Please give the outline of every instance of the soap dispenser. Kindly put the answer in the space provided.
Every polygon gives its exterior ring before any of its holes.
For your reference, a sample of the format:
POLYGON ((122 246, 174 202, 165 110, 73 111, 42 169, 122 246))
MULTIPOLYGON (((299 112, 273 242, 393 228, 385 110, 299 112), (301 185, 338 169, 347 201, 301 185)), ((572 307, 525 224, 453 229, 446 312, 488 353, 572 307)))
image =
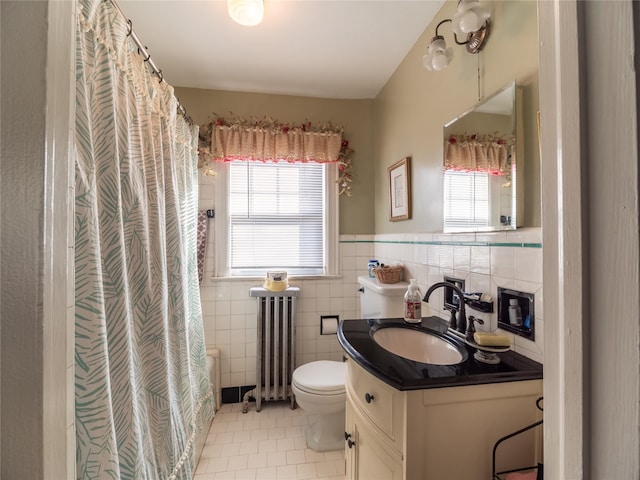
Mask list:
POLYGON ((422 295, 416 279, 410 279, 410 283, 404 297, 404 320, 409 323, 420 323, 422 319, 421 311, 422 299, 422 295))

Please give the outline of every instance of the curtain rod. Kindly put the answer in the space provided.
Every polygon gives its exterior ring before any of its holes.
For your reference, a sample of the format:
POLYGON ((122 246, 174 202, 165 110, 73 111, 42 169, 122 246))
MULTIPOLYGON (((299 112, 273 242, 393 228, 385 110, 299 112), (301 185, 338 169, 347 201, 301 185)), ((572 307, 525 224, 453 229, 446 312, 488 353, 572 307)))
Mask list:
MULTIPOLYGON (((145 57, 143 61, 147 63, 152 70, 152 73, 158 77, 160 84, 164 81, 162 70, 159 69, 151 58, 151 56, 147 49, 133 30, 132 21, 126 16, 124 12, 118 4, 116 0, 104 0, 110 2, 116 9, 122 17, 126 19, 129 27, 129 31, 127 35, 131 37, 137 46, 140 53, 144 54, 145 57)), ((187 114, 186 110, 174 93, 174 96, 178 102, 177 110, 189 124, 194 125, 191 117, 187 114)))

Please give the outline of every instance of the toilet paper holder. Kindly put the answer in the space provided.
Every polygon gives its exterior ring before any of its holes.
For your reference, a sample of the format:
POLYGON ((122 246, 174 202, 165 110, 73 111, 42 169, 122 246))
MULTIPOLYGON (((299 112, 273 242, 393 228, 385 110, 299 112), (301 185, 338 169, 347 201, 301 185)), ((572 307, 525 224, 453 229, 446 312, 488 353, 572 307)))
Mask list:
POLYGON ((339 322, 339 315, 322 315, 320 318, 320 335, 333 335, 337 333, 338 326, 339 322))

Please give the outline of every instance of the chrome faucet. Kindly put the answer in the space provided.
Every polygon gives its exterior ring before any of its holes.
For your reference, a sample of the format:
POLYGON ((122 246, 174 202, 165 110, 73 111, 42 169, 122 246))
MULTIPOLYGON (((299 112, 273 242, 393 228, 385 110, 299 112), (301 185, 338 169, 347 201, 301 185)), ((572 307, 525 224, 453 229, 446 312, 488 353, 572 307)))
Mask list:
MULTIPOLYGON (((428 303, 430 296, 434 290, 440 287, 449 288, 453 289, 457 294, 459 298, 459 320, 457 323, 457 331, 461 332, 464 336, 467 328, 467 323, 464 299, 464 294, 459 287, 452 283, 448 282, 437 282, 430 286, 424 296, 423 301, 428 303)), ((456 329, 456 324, 452 325, 454 321, 450 321, 450 325, 452 329, 456 329)), ((455 319, 455 312, 452 312, 452 319, 455 319)))

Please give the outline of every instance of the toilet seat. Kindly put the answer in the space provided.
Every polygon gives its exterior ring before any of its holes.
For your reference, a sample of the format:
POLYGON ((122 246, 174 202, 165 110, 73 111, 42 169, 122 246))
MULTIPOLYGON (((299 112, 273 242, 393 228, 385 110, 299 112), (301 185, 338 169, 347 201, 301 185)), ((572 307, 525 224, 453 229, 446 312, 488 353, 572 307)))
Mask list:
POLYGON ((339 395, 345 392, 346 363, 341 362, 321 360, 305 364, 295 369, 292 379, 292 384, 302 391, 307 393, 319 395, 339 395))

